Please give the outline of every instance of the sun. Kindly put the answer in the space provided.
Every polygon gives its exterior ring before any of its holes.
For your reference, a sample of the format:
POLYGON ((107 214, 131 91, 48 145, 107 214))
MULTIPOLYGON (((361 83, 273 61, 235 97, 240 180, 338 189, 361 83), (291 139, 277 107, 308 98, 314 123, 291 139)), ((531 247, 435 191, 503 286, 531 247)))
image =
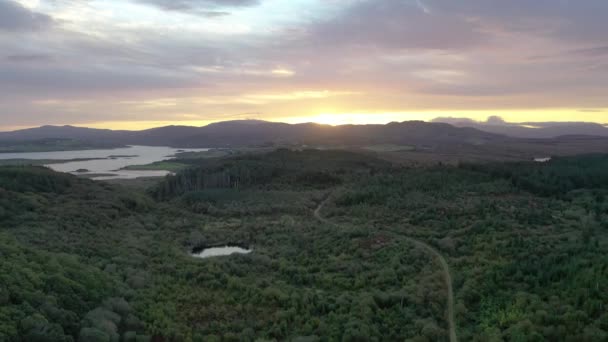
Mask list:
MULTIPOLYGON (((352 124, 356 125, 369 124, 386 124, 390 122, 399 121, 410 120, 414 119, 419 120, 429 119, 430 115, 421 113, 388 112, 341 112, 339 113, 325 112, 306 117, 304 121, 335 126, 340 125, 352 124)), ((304 122, 302 117, 299 121, 304 122)))
POLYGON ((342 114, 322 113, 315 116, 310 117, 310 121, 320 124, 330 125, 334 126, 338 125, 347 124, 349 120, 348 115, 342 114))

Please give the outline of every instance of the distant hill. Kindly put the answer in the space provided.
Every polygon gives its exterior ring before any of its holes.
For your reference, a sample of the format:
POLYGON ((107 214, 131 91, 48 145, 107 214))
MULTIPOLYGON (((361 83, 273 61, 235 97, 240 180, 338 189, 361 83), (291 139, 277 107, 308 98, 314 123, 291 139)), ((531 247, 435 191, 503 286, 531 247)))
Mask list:
POLYGON ((608 137, 608 127, 601 124, 585 122, 534 122, 512 123, 507 122, 497 117, 491 117, 483 123, 466 118, 435 118, 433 122, 447 123, 459 127, 466 127, 473 128, 492 133, 510 136, 520 138, 536 138, 543 139, 554 138, 562 136, 591 136, 608 137))
POLYGON ((40 127, 20 130, 9 132, 0 132, 0 140, 7 141, 27 141, 45 139, 67 139, 93 141, 112 139, 114 139, 127 131, 114 131, 106 129, 95 129, 71 126, 53 126, 48 125, 40 127))
POLYGON ((444 144, 481 145, 492 142, 497 142, 508 139, 501 135, 484 132, 474 128, 457 127, 444 123, 430 123, 419 121, 395 122, 384 125, 351 125, 333 126, 310 123, 298 124, 291 124, 252 120, 238 120, 215 123, 202 127, 178 126, 169 126, 139 131, 117 131, 102 129, 94 129, 70 126, 47 126, 10 132, 0 132, 0 141, 26 141, 44 139, 71 139, 87 142, 100 142, 118 144, 162 145, 178 147, 233 147, 257 145, 289 144, 310 145, 357 145, 380 144, 402 144, 431 147, 444 144))

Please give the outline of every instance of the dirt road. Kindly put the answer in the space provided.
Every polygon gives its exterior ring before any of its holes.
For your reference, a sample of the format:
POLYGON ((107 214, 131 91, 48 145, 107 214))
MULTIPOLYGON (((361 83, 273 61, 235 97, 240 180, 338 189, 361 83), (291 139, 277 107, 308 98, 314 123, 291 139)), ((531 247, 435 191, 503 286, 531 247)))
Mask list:
MULTIPOLYGON (((405 237, 405 239, 422 249, 426 250, 430 254, 438 261, 441 266, 445 284, 447 289, 447 318, 449 333, 449 338, 450 342, 458 342, 454 314, 454 300, 452 279, 448 263, 443 255, 433 247, 422 241, 409 237, 405 237)), ((333 225, 338 227, 339 225, 330 221, 322 216, 321 211, 325 204, 330 200, 331 196, 327 196, 317 207, 314 211, 314 217, 322 223, 333 225)))

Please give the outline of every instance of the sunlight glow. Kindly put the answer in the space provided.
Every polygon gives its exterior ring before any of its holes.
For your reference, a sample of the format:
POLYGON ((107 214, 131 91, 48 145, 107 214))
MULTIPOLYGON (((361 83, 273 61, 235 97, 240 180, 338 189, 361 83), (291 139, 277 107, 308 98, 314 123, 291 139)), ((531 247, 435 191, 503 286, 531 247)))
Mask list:
POLYGON ((396 122, 414 120, 430 120, 434 118, 433 115, 422 113, 387 112, 383 113, 323 113, 316 115, 304 117, 293 117, 279 118, 276 120, 291 123, 298 123, 311 122, 330 125, 334 126, 338 125, 355 124, 385 124, 391 122, 396 122))
POLYGON ((295 73, 294 71, 282 68, 278 68, 273 70, 272 69, 271 73, 278 76, 287 77, 291 77, 291 76, 295 75, 295 73))
POLYGON ((589 112, 582 112, 577 109, 556 109, 552 110, 501 110, 457 111, 425 111, 391 112, 369 112, 347 113, 337 111, 325 112, 308 116, 288 117, 284 117, 274 118, 273 120, 295 123, 312 122, 331 125, 356 124, 386 124, 392 122, 397 122, 417 120, 430 121, 439 117, 468 118, 478 121, 484 121, 490 116, 499 116, 509 122, 565 122, 574 121, 571 117, 578 117, 580 121, 596 122, 603 123, 608 126, 608 109, 589 112))
MULTIPOLYGON (((543 121, 566 122, 571 121, 572 115, 579 115, 582 121, 586 121, 602 123, 608 127, 607 117, 608 109, 589 112, 580 112, 576 110, 569 110, 558 109, 547 111, 529 111, 525 110, 517 111, 455 111, 451 112, 441 111, 385 112, 355 112, 351 113, 332 110, 323 111, 318 114, 308 115, 280 116, 266 115, 262 113, 256 113, 235 115, 234 119, 253 119, 289 123, 293 124, 310 122, 335 126, 349 124, 386 124, 392 122, 415 121, 419 120, 430 121, 438 117, 470 118, 479 121, 485 121, 488 116, 497 115, 509 122, 538 122, 543 121)), ((84 126, 94 128, 130 130, 139 130, 172 125, 201 126, 220 121, 230 120, 229 115, 206 119, 202 115, 195 113, 175 114, 173 120, 117 121, 69 123, 78 126, 84 126)), ((33 126, 14 126, 9 129, 17 129, 28 128, 33 126)))

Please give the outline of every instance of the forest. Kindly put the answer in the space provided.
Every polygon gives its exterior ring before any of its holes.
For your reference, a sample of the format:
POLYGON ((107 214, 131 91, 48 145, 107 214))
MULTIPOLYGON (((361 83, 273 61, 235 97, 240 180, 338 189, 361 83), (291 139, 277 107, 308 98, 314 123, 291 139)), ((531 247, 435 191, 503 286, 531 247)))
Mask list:
POLYGON ((596 155, 556 158, 549 162, 486 163, 405 167, 378 159, 374 153, 281 149, 267 153, 180 160, 185 166, 180 171, 146 187, 89 180, 55 172, 40 166, 0 166, 0 341, 360 341, 449 341, 447 291, 443 271, 436 258, 414 240, 434 248, 448 262, 454 296, 455 328, 460 341, 608 341, 608 294, 604 287, 608 282, 608 155, 596 155), (191 250, 227 244, 247 246, 253 253, 201 259, 192 257, 191 250))

